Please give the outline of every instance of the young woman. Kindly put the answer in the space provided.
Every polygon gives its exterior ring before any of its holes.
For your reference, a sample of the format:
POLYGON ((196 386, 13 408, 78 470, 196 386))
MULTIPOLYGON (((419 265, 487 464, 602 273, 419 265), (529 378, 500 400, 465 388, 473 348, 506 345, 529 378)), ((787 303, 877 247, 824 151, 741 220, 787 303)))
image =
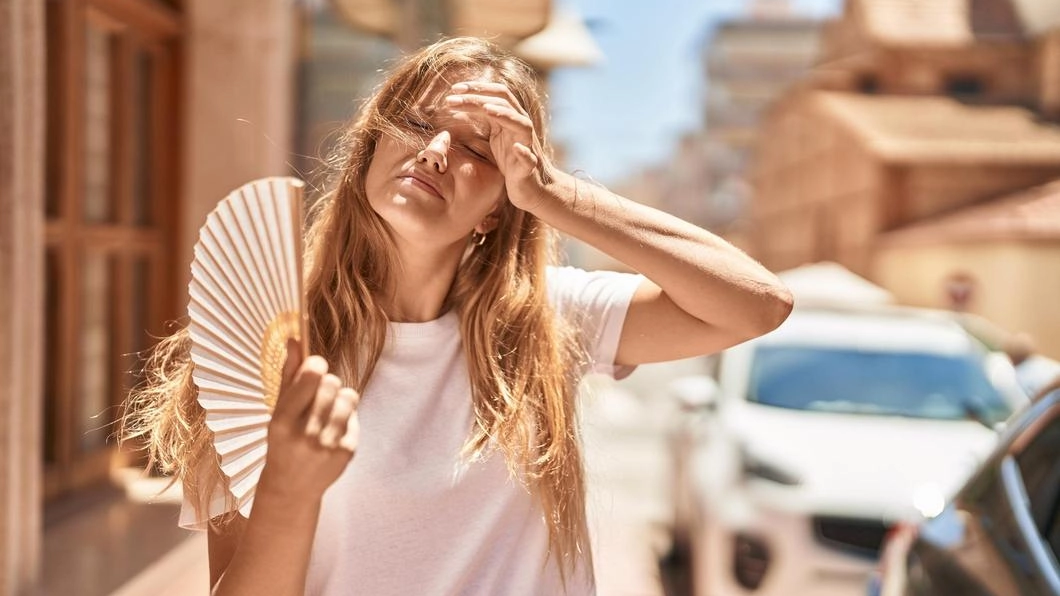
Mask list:
POLYGON ((209 558, 214 594, 586 595, 594 592, 585 518, 583 479, 576 424, 576 384, 583 373, 711 353, 775 329, 791 310, 791 297, 774 275, 708 231, 557 171, 548 160, 544 110, 532 69, 502 50, 479 39, 451 39, 432 45, 398 64, 362 110, 342 140, 340 172, 332 191, 317 204, 307 237, 307 288, 312 356, 301 363, 289 358, 283 387, 270 424, 268 454, 249 520, 234 513, 191 380, 186 332, 164 340, 149 364, 149 384, 134 397, 129 435, 146 435, 154 460, 183 481, 186 499, 181 524, 209 529, 209 558), (551 267, 552 228, 581 239, 641 272, 641 276, 551 267))

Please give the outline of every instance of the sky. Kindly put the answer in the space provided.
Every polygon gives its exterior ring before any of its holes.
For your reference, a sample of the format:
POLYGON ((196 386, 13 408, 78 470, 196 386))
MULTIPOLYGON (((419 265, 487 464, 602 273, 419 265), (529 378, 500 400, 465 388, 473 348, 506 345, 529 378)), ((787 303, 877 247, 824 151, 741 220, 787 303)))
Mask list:
MULTIPOLYGON (((701 99, 704 83, 698 53, 717 23, 745 14, 747 0, 557 0, 557 5, 579 12, 606 58, 601 64, 588 68, 556 69, 550 79, 553 140, 561 142, 567 152, 567 170, 579 170, 606 184, 616 184, 637 171, 664 162, 681 135, 701 127, 701 99)), ((842 0, 789 0, 796 13, 813 17, 826 17, 838 13, 842 0)))

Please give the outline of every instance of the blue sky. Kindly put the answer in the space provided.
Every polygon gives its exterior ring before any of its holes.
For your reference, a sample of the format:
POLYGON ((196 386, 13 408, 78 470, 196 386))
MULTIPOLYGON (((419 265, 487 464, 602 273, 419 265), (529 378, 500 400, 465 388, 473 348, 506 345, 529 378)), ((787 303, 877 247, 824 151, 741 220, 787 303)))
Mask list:
MULTIPOLYGON (((742 0, 557 0, 558 4, 574 9, 592 26, 592 35, 606 57, 603 63, 591 68, 555 70, 551 79, 552 135, 567 148, 568 169, 582 170, 603 183, 614 184, 640 169, 664 161, 681 134, 701 127, 702 68, 699 62, 699 49, 716 23, 743 15, 749 2, 742 0)), ((842 0, 791 0, 790 4, 800 14, 822 17, 837 13, 842 0)))

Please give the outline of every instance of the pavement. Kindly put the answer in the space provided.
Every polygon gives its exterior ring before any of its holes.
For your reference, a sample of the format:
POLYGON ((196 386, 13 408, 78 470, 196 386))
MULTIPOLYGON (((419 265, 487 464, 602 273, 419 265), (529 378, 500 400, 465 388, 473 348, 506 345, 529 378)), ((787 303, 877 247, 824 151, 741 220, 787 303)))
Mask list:
POLYGON ((196 533, 111 594, 113 596, 209 596, 209 569, 207 557, 206 533, 196 533))

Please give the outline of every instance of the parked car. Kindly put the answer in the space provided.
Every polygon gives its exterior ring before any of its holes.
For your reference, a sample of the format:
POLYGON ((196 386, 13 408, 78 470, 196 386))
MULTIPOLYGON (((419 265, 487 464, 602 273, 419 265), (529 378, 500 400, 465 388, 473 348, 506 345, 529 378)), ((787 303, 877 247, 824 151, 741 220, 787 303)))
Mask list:
POLYGON ((971 596, 1060 596, 1060 453, 1060 390, 1054 390, 1020 413, 1011 421, 994 452, 939 514, 916 524, 899 524, 887 539, 877 577, 870 583, 869 594, 892 596, 947 596, 957 594, 971 596))
POLYGON ((862 594, 886 533, 899 521, 938 510, 997 443, 997 430, 1023 398, 991 381, 1005 376, 1002 356, 991 354, 946 313, 878 305, 874 307, 797 309, 777 331, 721 353, 714 376, 675 380, 670 391, 692 411, 674 437, 675 466, 675 545, 689 548, 697 596, 862 594))

